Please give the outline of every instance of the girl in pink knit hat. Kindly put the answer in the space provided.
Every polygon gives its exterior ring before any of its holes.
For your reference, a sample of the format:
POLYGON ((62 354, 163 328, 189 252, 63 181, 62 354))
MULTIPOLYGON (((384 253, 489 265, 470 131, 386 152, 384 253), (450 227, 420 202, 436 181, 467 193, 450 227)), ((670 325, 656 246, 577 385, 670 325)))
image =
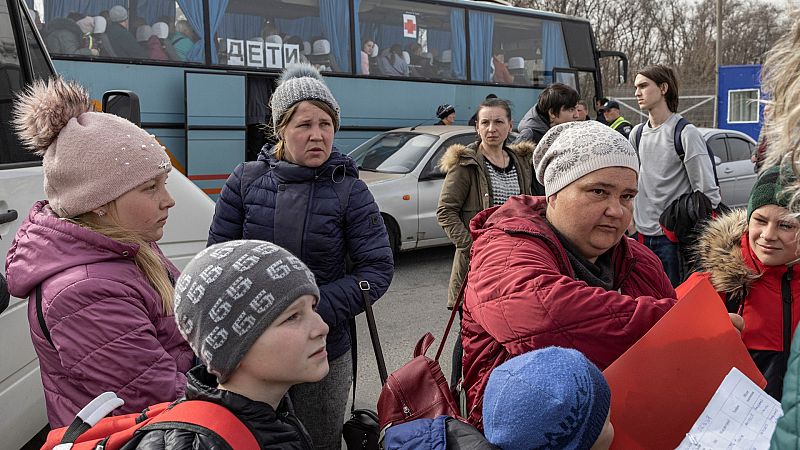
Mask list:
POLYGON ((18 297, 29 296, 28 315, 32 340, 38 356, 50 427, 68 426, 76 412, 102 392, 113 391, 126 402, 115 414, 138 412, 150 404, 173 400, 184 395, 186 373, 193 363, 193 353, 178 331, 172 312, 173 283, 179 272, 163 255, 155 242, 160 239, 173 201, 165 186, 172 165, 162 146, 150 134, 123 118, 91 110, 88 92, 76 84, 56 79, 35 84, 18 99, 14 113, 14 125, 23 143, 43 158, 44 188, 47 198, 36 203, 19 229, 6 260, 6 274, 11 294, 18 297))

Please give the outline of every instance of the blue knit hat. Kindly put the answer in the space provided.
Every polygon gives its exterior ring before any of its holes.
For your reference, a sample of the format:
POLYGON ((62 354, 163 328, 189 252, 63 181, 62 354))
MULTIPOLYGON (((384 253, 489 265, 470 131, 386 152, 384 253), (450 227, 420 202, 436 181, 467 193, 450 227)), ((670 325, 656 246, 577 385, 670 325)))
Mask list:
POLYGON ((494 369, 491 374, 485 390, 483 406, 484 435, 493 444, 503 450, 541 448, 564 449, 590 449, 598 439, 604 426, 610 407, 610 389, 601 372, 582 354, 575 350, 556 347, 548 347, 515 357, 494 369))

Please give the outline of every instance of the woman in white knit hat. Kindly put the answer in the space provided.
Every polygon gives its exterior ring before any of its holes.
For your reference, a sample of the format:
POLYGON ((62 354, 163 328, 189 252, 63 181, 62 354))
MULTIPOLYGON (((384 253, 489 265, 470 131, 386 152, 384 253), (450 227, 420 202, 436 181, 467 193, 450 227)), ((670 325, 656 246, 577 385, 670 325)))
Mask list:
POLYGON ((631 220, 633 199, 637 192, 638 158, 631 144, 619 133, 595 121, 560 124, 547 132, 534 151, 533 161, 538 180, 545 187, 546 197, 513 196, 501 207, 482 211, 469 223, 474 240, 463 310, 464 382, 470 423, 482 428, 481 408, 484 389, 493 368, 514 356, 547 346, 559 346, 579 350, 602 371, 650 329, 675 303, 676 295, 657 257, 644 246, 623 235, 631 220))
POLYGON ((360 282, 369 282, 369 300, 375 302, 387 290, 393 275, 393 259, 383 218, 365 183, 359 179, 355 161, 333 148, 334 134, 340 123, 339 105, 315 68, 308 65, 296 65, 284 71, 270 101, 277 144, 264 146, 257 161, 245 163, 236 168, 223 187, 209 234, 209 244, 238 239, 260 239, 278 244, 302 260, 313 271, 320 288, 319 313, 331 329, 326 343, 331 372, 319 382, 294 386, 290 392, 297 414, 310 433, 316 448, 340 448, 342 427, 352 375, 348 321, 364 310, 360 282))
POLYGON ((126 402, 115 414, 137 412, 151 404, 174 400, 184 394, 186 375, 193 362, 192 350, 180 335, 172 315, 173 283, 179 271, 164 257, 157 245, 174 201, 165 187, 171 164, 166 152, 153 136, 120 116, 91 111, 89 95, 81 86, 57 79, 34 84, 17 102, 14 124, 21 139, 30 149, 43 156, 44 189, 48 199, 35 203, 21 226, 7 255, 6 268, 9 290, 15 297, 30 297, 28 315, 34 347, 38 355, 50 427, 68 426, 77 412, 103 391, 113 391, 126 402))

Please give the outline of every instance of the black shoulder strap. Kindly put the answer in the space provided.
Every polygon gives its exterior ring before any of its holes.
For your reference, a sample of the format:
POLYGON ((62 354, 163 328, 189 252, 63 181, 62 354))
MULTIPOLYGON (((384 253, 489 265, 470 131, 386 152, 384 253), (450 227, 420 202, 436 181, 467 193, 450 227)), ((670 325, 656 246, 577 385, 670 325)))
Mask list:
POLYGON ((793 266, 788 266, 786 274, 782 277, 782 281, 783 325, 783 373, 786 373, 788 366, 788 362, 790 355, 791 342, 793 329, 792 326, 792 319, 793 299, 791 289, 791 285, 793 266))
POLYGON ((683 130, 689 123, 685 118, 681 117, 675 127, 674 134, 674 142, 675 150, 682 162, 684 160, 685 152, 683 147, 682 138, 682 134, 683 130))
POLYGON ((638 156, 639 153, 639 149, 643 131, 644 126, 646 126, 647 122, 643 122, 635 127, 634 131, 634 135, 635 149, 637 153, 638 156))
MULTIPOLYGON (((385 384, 388 377, 388 375, 372 308, 369 296, 369 282, 360 280, 359 285, 362 295, 366 317, 374 351, 381 384, 385 384)), ((351 414, 355 409, 355 403, 357 372, 357 358, 358 354, 357 347, 357 330, 355 316, 349 320, 351 340, 351 350, 352 368, 353 372, 351 414)))
POLYGON ((42 302, 42 298, 41 285, 37 285, 35 289, 36 312, 40 328, 44 336, 51 345, 55 348, 51 336, 44 319, 42 302))

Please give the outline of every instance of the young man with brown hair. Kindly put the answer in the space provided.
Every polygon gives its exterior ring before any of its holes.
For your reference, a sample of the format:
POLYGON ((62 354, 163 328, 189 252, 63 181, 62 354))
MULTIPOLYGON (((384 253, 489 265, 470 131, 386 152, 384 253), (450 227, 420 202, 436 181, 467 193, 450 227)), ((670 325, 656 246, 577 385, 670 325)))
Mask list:
POLYGON ((628 139, 637 150, 641 164, 638 182, 639 194, 635 197, 634 220, 640 240, 659 257, 672 284, 676 286, 682 282, 686 274, 682 274, 678 244, 668 239, 661 228, 659 218, 663 211, 683 194, 701 191, 710 201, 714 209, 721 201, 719 189, 714 176, 714 169, 704 139, 695 126, 687 123, 681 133, 676 133, 676 127, 683 118, 677 111, 679 102, 677 77, 671 68, 663 65, 653 65, 639 71, 634 81, 636 98, 640 109, 648 112, 648 122, 636 126, 628 139), (680 155, 676 150, 675 136, 679 136, 684 154, 680 155))

